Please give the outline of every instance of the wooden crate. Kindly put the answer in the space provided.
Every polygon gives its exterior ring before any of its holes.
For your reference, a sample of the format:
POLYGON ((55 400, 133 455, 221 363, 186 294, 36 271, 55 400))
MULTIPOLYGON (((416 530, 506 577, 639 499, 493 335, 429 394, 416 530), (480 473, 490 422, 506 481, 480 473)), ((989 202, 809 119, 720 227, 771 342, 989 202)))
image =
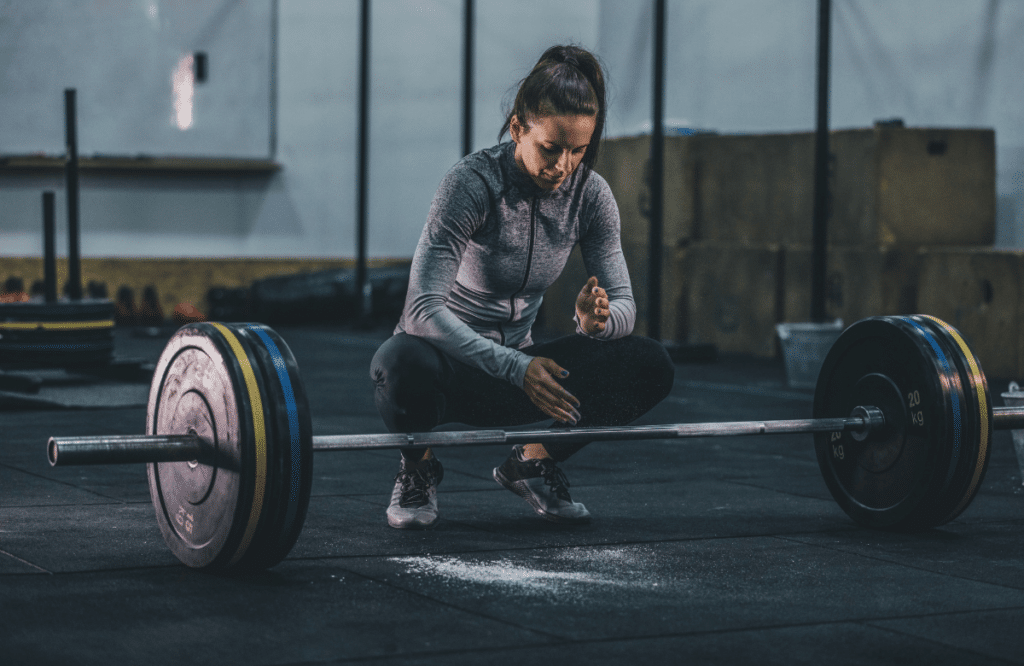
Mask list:
POLYGON ((813 135, 808 133, 767 135, 701 135, 695 137, 695 234, 703 240, 725 243, 754 245, 773 244, 810 244, 813 200, 813 135))
MULTIPOLYGON (((830 319, 840 318, 848 325, 863 318, 879 315, 913 314, 917 307, 917 279, 919 255, 916 249, 909 248, 863 247, 830 247, 827 258, 826 314, 830 319)), ((782 312, 785 322, 810 321, 811 307, 812 252, 809 246, 784 247, 784 284, 782 312)))
POLYGON ((684 270, 688 310, 686 314, 688 333, 686 342, 694 344, 714 344, 721 352, 750 354, 763 357, 777 357, 779 349, 775 326, 780 317, 782 262, 782 252, 778 246, 751 246, 706 242, 690 244, 686 251, 684 270))
MULTIPOLYGON (((1024 252, 986 248, 937 248, 920 251, 920 262, 918 310, 944 320, 960 331, 978 357, 987 376, 1002 379, 1024 379, 1024 339, 1021 334, 1022 312, 1021 302, 1024 297, 1024 252)), ((1004 391, 1005 387, 991 386, 993 392, 1004 391)))
MULTIPOLYGON (((650 191, 649 178, 650 136, 613 138, 603 142, 595 170, 607 180, 617 202, 622 223, 622 237, 624 242, 637 243, 649 243, 649 229, 650 191)), ((674 136, 665 138, 663 217, 663 241, 666 247, 675 247, 686 243, 694 237, 694 184, 693 137, 674 136)))
MULTIPOLYGON (((992 245, 995 231, 995 158, 993 130, 882 127, 838 131, 830 133, 832 210, 827 235, 832 245, 871 247, 887 246, 992 245)), ((811 245, 813 220, 814 135, 810 133, 766 135, 695 135, 691 151, 695 183, 693 234, 696 238, 725 243, 811 245)))
MULTIPOLYGON (((688 285, 685 272, 688 249, 684 247, 664 247, 662 257, 660 337, 663 341, 686 342, 688 333, 688 285)), ((630 275, 637 312, 634 335, 649 335, 649 322, 650 254, 648 244, 626 243, 623 248, 630 275)))
POLYGON ((993 130, 979 130, 877 126, 873 129, 836 131, 831 134, 831 149, 835 157, 833 188, 833 213, 829 228, 829 239, 832 244, 873 246, 888 245, 925 246, 956 245, 990 245, 994 242, 996 205, 995 184, 995 139, 993 130))

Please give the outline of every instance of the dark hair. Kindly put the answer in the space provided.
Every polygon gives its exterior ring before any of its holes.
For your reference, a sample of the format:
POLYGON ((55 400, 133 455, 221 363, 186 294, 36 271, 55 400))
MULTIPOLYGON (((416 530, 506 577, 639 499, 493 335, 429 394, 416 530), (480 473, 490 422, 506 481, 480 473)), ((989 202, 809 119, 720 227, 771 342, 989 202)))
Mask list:
POLYGON ((595 128, 582 162, 588 170, 592 170, 597 159, 606 116, 605 99, 605 83, 601 65, 595 56, 586 50, 574 45, 552 47, 546 50, 527 77, 521 81, 513 104, 498 135, 498 141, 509 130, 514 116, 528 130, 529 116, 562 115, 587 115, 596 116, 595 128))

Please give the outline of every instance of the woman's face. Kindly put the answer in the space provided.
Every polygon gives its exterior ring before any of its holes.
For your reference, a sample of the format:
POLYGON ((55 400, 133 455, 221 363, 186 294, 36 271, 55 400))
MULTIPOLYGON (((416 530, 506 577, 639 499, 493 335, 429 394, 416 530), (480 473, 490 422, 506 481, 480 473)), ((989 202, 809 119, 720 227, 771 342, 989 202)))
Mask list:
POLYGON ((583 158, 596 126, 596 117, 587 115, 544 115, 530 118, 528 129, 524 128, 517 117, 513 117, 510 127, 510 134, 516 144, 515 153, 516 164, 541 188, 550 191, 556 189, 576 170, 583 158))

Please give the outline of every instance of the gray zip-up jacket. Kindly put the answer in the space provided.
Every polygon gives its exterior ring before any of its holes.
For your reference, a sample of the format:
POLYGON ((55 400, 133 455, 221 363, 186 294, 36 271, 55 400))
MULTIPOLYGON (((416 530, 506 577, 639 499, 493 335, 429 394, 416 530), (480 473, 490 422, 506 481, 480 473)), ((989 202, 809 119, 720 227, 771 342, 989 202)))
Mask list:
MULTIPOLYGON (((464 157, 441 180, 412 261, 410 282, 404 309, 395 333, 403 332, 426 339, 452 357, 522 388, 527 367, 533 358, 517 350, 532 345, 531 331, 545 292, 562 271, 574 246, 579 243, 588 275, 594 275, 608 294, 610 315, 604 331, 593 337, 610 340, 632 333, 636 310, 620 240, 620 221, 617 206, 607 182, 594 171, 584 180, 582 166, 555 191, 543 191, 514 162, 514 142, 506 142, 464 157)), ((577 334, 584 334, 577 319, 577 334)))

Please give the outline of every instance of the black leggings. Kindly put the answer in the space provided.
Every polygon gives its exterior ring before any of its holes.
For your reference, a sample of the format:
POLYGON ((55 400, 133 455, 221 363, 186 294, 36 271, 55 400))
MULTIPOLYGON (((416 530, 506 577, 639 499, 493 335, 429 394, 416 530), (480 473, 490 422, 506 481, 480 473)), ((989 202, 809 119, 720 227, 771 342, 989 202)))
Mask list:
MULTIPOLYGON (((375 386, 375 404, 389 432, 427 432, 444 423, 461 423, 478 427, 512 427, 543 421, 550 418, 531 402, 524 390, 452 358, 424 339, 400 332, 384 342, 373 357, 370 374, 375 386)), ((673 385, 674 366, 665 348, 653 339, 635 336, 606 341, 579 335, 571 335, 520 350, 529 356, 551 358, 571 374, 561 384, 580 401, 580 420, 574 427, 589 427, 625 425, 645 414, 668 395, 673 385)), ((561 463, 587 443, 549 443, 544 446, 554 459, 561 463)), ((403 455, 410 461, 418 460, 424 452, 423 448, 402 449, 403 455)), ((551 427, 563 428, 569 425, 556 422, 551 427)))

